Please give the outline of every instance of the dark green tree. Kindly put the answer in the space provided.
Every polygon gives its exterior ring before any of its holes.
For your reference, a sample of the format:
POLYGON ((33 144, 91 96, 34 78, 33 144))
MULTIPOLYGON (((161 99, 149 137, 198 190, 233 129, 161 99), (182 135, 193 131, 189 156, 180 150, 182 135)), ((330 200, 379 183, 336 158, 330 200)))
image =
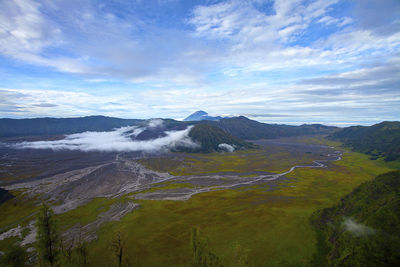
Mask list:
POLYGON ((317 249, 310 264, 312 266, 400 266, 400 171, 392 171, 378 176, 374 179, 366 182, 360 185, 349 194, 345 196, 335 206, 317 211, 311 216, 311 223, 316 231, 317 243, 317 249))
POLYGON ((5 253, 2 257, 0 263, 1 266, 5 266, 20 267, 26 266, 25 263, 27 258, 27 254, 25 250, 21 247, 17 245, 11 245, 5 252, 5 253))
POLYGON ((220 262, 220 261, 216 254, 215 254, 209 250, 208 243, 202 236, 201 238, 200 232, 198 228, 193 228, 191 232, 191 246, 193 255, 192 266, 195 267, 216 267, 223 266, 220 262))
POLYGON ((59 237, 56 223, 53 212, 50 207, 45 204, 43 204, 39 213, 36 224, 37 230, 37 235, 36 239, 37 243, 37 250, 40 262, 46 265, 55 266, 58 258, 59 250, 59 237))

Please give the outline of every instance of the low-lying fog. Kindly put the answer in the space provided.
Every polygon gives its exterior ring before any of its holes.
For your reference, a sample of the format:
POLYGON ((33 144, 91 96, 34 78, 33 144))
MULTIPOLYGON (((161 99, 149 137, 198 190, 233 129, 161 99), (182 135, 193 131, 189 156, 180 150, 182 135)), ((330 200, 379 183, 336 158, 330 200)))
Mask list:
POLYGON ((151 120, 146 127, 132 126, 118 128, 108 132, 88 132, 66 135, 64 139, 52 141, 26 141, 15 144, 14 147, 19 148, 44 149, 62 150, 101 151, 109 152, 114 151, 120 152, 141 151, 150 152, 164 150, 170 150, 176 147, 195 147, 199 146, 189 138, 190 129, 194 126, 190 126, 183 130, 171 131, 164 131, 164 136, 149 140, 135 140, 135 137, 147 129, 162 128, 163 126, 161 120, 151 120))

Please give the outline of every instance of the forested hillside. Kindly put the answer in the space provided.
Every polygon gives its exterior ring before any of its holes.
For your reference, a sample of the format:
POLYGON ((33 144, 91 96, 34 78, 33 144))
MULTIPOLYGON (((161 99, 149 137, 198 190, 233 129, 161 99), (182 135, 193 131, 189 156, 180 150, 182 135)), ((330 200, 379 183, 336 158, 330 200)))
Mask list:
POLYGON ((317 233, 318 244, 317 245, 318 251, 315 255, 313 261, 313 266, 400 266, 400 171, 394 171, 378 176, 373 180, 365 183, 356 188, 353 192, 346 196, 334 207, 321 210, 313 214, 311 221, 317 233))
POLYGON ((250 140, 264 139, 268 139, 284 137, 305 135, 320 134, 330 134, 339 128, 330 126, 326 126, 319 124, 312 124, 308 125, 294 126, 279 124, 270 124, 262 123, 257 121, 251 120, 243 116, 238 117, 227 118, 213 123, 230 134, 239 138, 250 140))
POLYGON ((368 127, 366 126, 358 126, 348 127, 333 133, 332 138, 344 142, 345 145, 350 147, 357 151, 371 155, 375 159, 379 157, 384 157, 386 161, 400 160, 400 122, 383 122, 368 127))
POLYGON ((216 126, 208 123, 197 124, 190 132, 189 135, 193 140, 202 145, 198 150, 201 152, 205 152, 220 151, 224 149, 219 146, 222 144, 226 144, 232 146, 237 149, 244 148, 255 148, 255 146, 238 138, 233 136, 216 126))

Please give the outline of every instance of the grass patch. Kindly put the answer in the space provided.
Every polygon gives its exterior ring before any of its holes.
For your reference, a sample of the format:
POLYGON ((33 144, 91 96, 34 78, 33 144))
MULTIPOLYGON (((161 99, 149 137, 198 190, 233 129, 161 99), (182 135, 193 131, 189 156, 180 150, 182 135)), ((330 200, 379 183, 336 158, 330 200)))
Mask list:
POLYGON ((21 238, 19 237, 9 237, 11 238, 7 238, 3 240, 0 240, 0 251, 2 251, 3 252, 8 250, 9 248, 10 247, 17 242, 21 240, 21 238))
MULTIPOLYGON (((140 200, 141 208, 125 216, 118 222, 106 223, 98 232, 99 239, 91 244, 91 263, 97 266, 108 266, 112 260, 110 253, 110 241, 114 232, 121 231, 125 237, 129 256, 131 260, 143 266, 182 266, 190 261, 191 255, 189 242, 190 229, 195 226, 199 227, 202 233, 209 241, 211 250, 220 256, 224 264, 229 264, 233 253, 233 246, 237 243, 249 251, 250 264, 257 266, 306 265, 315 251, 316 242, 314 232, 309 223, 309 217, 315 210, 335 204, 338 200, 364 181, 368 181, 379 174, 389 171, 391 168, 380 162, 369 160, 367 155, 356 153, 344 153, 342 161, 330 163, 329 169, 315 169, 307 168, 297 169, 289 175, 290 179, 278 182, 275 189, 271 191, 265 190, 265 186, 253 186, 247 190, 224 190, 199 194, 186 201, 164 201, 140 200)), ((199 155, 200 158, 220 160, 221 155, 199 155)), ((242 151, 229 157, 240 157, 241 153, 250 153, 242 151)), ((228 167, 229 160, 224 160, 228 167)))
POLYGON ((12 191, 12 193, 15 197, 5 202, 0 205, 1 216, 0 223, 0 232, 6 231, 19 225, 24 226, 28 224, 32 219, 35 219, 35 215, 39 208, 37 205, 38 201, 34 198, 30 198, 25 195, 23 191, 12 191))
POLYGON ((275 173, 283 172, 294 165, 299 165, 309 163, 315 158, 315 155, 300 153, 293 154, 293 153, 280 148, 271 146, 268 150, 242 150, 231 153, 190 154, 184 158, 180 166, 170 171, 171 175, 182 176, 189 175, 212 174, 224 172, 246 173, 254 171, 263 171, 275 173))
POLYGON ((80 206, 74 209, 64 213, 56 215, 57 220, 61 230, 66 230, 71 227, 77 224, 85 225, 96 220, 98 215, 109 210, 109 209, 112 204, 126 200, 126 198, 95 198, 88 203, 80 206))

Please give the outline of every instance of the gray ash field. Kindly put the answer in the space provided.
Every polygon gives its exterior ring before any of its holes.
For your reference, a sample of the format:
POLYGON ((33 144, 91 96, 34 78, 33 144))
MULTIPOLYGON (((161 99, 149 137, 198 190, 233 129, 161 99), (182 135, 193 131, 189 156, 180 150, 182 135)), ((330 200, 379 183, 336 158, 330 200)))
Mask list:
POLYGON ((306 152, 312 155, 308 164, 291 166, 288 170, 278 173, 273 173, 262 171, 232 172, 222 172, 194 175, 174 176, 167 172, 161 172, 147 168, 138 162, 144 159, 152 161, 152 157, 164 159, 174 158, 182 161, 187 155, 183 153, 169 153, 153 154, 137 152, 118 153, 114 152, 84 152, 65 150, 54 151, 49 149, 40 150, 28 149, 14 149, 8 144, 1 148, 2 158, 0 186, 9 191, 18 190, 24 190, 24 195, 52 202, 56 213, 63 213, 89 202, 94 198, 105 197, 111 198, 127 194, 134 193, 137 199, 185 200, 196 194, 210 191, 243 187, 266 182, 282 178, 296 168, 326 168, 325 162, 332 161, 340 159, 341 152, 327 146, 306 144, 290 140, 263 140, 255 142, 260 146, 258 153, 269 153, 276 150, 282 150, 290 153, 292 157, 303 156, 306 152), (180 188, 156 190, 164 182, 181 184, 180 188))

